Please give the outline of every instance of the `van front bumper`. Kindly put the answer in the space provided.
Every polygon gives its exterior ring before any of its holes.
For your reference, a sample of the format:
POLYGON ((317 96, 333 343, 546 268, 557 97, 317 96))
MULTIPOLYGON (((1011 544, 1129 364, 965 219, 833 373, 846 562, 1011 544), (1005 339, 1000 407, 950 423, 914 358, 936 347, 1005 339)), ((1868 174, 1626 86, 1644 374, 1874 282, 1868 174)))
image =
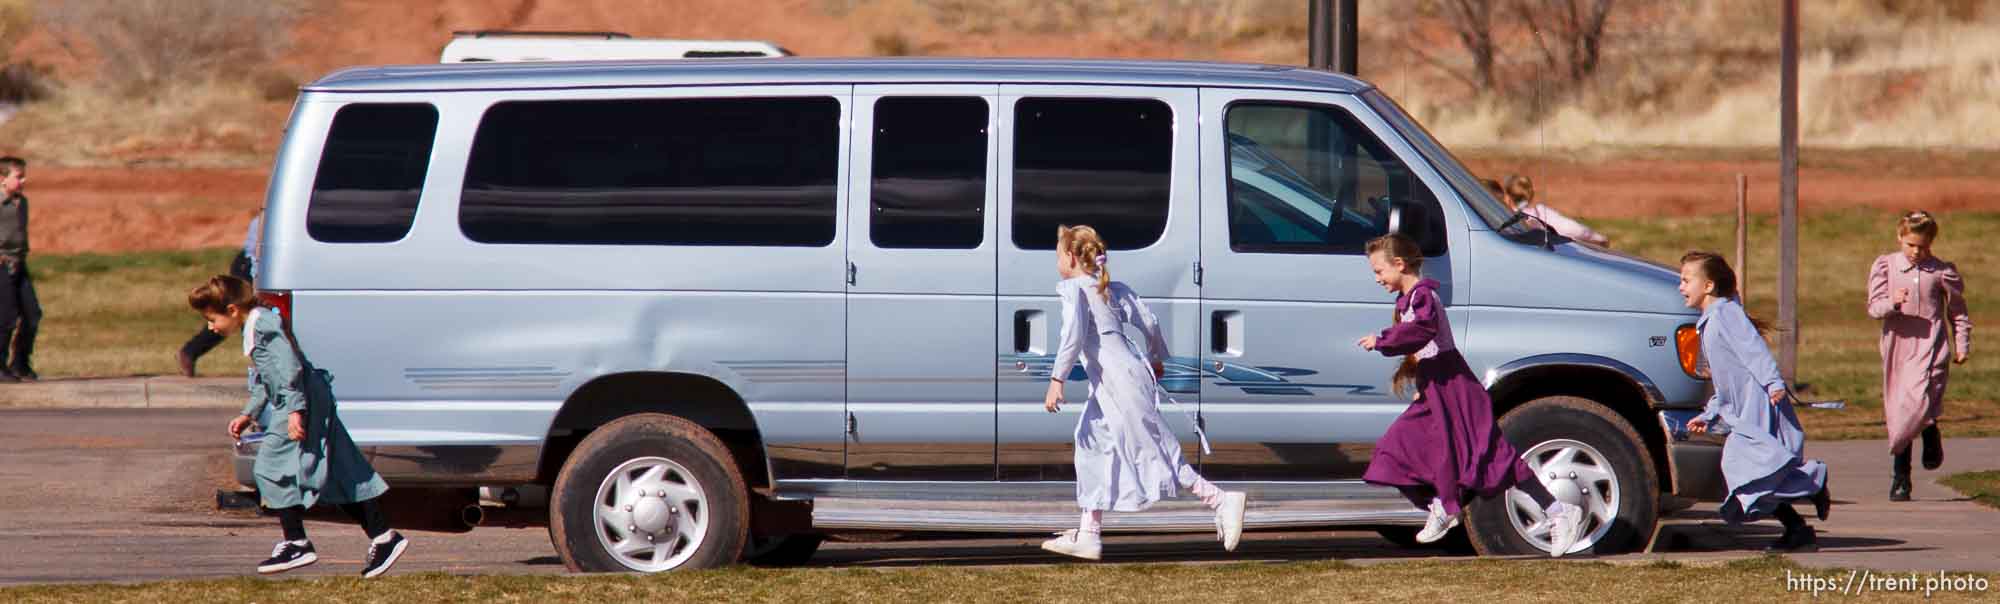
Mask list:
POLYGON ((1721 501, 1728 493, 1720 465, 1726 431, 1691 435, 1686 428, 1688 422, 1701 414, 1702 409, 1669 409, 1660 411, 1661 424, 1666 436, 1666 442, 1673 495, 1701 501, 1721 501))
POLYGON ((233 465, 235 479, 240 485, 255 488, 254 465, 264 434, 260 432, 253 433, 244 433, 232 447, 233 465))

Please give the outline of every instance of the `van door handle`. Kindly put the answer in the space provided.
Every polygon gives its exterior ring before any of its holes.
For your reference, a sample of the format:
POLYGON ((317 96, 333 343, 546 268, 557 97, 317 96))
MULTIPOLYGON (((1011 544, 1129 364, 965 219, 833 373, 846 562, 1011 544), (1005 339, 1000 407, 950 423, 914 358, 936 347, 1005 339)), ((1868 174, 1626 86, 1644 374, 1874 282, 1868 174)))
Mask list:
MULTIPOLYGON (((1014 318, 1013 350, 1018 355, 1040 355, 1048 353, 1046 329, 1047 320, 1046 313, 1040 310, 1024 309, 1015 311, 1014 318)), ((1017 370, 1027 371, 1025 362, 1017 362, 1017 370)))
POLYGON ((1244 318, 1241 311, 1229 310, 1219 310, 1213 312, 1211 316, 1211 351, 1214 355, 1235 357, 1244 355, 1244 318))

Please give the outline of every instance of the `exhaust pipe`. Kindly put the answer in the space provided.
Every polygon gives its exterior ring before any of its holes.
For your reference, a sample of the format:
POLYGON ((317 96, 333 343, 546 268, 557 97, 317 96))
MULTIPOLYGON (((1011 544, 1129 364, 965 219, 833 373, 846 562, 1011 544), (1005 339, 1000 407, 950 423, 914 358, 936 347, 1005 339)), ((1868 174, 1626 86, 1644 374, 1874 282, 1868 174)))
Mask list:
POLYGON ((479 504, 475 503, 463 507, 460 511, 459 518, 467 530, 480 526, 485 521, 485 512, 479 504))

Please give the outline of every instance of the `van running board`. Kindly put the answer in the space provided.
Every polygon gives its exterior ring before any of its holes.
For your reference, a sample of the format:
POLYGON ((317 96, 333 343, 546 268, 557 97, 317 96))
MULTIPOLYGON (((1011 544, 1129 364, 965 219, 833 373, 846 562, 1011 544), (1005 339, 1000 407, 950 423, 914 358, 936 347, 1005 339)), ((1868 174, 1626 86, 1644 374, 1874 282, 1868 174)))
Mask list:
MULTIPOLYGON (((817 529, 1012 533, 1054 531, 1075 527, 1078 521, 1073 482, 986 482, 982 483, 806 480, 780 481, 779 494, 784 499, 810 499, 813 503, 813 526, 817 529)), ((1348 526, 1421 526, 1426 516, 1393 490, 1366 485, 1356 481, 1217 483, 1224 489, 1248 492, 1245 529, 1291 529, 1348 526)), ((1194 498, 1182 492, 1183 497, 1160 501, 1143 513, 1106 513, 1104 531, 1133 533, 1215 531, 1214 514, 1194 498)))

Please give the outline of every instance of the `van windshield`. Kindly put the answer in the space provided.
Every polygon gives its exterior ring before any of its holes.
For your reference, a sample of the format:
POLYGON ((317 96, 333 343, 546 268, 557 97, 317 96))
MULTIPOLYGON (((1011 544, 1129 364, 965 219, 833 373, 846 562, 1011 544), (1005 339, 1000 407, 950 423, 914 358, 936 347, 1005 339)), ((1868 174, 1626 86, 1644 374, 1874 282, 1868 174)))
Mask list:
MULTIPOLYGON (((1508 221, 1515 210, 1492 196, 1449 150, 1442 145, 1420 124, 1410 117, 1391 99, 1376 89, 1369 89, 1359 96, 1379 114, 1419 152, 1445 179, 1490 230, 1508 221)), ((1522 220, 1509 227, 1509 232, 1522 232, 1536 229, 1539 222, 1531 220, 1522 220)))

